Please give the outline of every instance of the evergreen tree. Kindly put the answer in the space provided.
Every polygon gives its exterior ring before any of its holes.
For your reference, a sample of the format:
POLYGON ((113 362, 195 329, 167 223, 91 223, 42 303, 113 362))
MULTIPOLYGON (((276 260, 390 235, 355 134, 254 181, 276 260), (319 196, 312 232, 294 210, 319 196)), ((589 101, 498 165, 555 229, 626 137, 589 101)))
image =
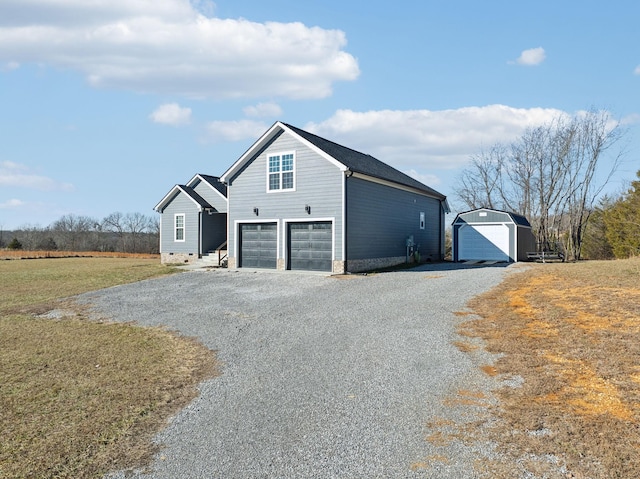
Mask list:
POLYGON ((20 250, 22 249, 22 245, 20 241, 16 238, 14 237, 7 247, 12 250, 20 250))
POLYGON ((640 170, 636 175, 638 179, 632 182, 630 188, 625 195, 604 213, 604 220, 606 228, 606 236, 612 248, 614 254, 616 258, 626 258, 640 255, 640 170))
POLYGON ((583 243, 583 256, 588 259, 597 260, 604 260, 613 259, 615 256, 606 234, 606 225, 604 219, 607 212, 617 201, 611 197, 605 195, 591 214, 585 229, 585 235, 583 243))

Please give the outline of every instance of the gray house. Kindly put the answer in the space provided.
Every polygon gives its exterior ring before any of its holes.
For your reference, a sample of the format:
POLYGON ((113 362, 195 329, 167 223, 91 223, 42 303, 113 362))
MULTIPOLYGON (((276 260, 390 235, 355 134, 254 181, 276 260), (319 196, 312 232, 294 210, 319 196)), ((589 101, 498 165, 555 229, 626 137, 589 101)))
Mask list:
POLYGON ((453 261, 463 261, 476 260, 510 262, 524 261, 528 259, 527 252, 536 252, 536 242, 529 221, 523 216, 518 214, 486 208, 482 208, 458 214, 452 224, 452 253, 453 261))
MULTIPOLYGON (((230 268, 254 267, 287 270, 316 270, 338 273, 362 271, 405 262, 412 251, 417 248, 422 259, 441 260, 444 255, 445 214, 450 210, 445 196, 369 155, 342 146, 282 122, 276 122, 220 177, 227 186, 228 208, 228 264, 230 268)), ((175 235, 173 228, 168 234, 175 235)))
POLYGON ((161 259, 162 263, 183 262, 190 262, 209 252, 219 249, 226 249, 227 231, 227 187, 216 177, 197 173, 186 185, 175 185, 154 208, 160 215, 160 247, 161 259))

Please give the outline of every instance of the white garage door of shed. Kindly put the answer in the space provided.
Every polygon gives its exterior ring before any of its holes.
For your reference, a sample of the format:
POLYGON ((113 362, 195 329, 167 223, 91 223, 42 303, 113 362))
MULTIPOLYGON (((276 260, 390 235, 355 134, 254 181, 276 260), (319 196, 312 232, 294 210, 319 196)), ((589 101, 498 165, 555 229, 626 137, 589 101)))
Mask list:
POLYGON ((458 260, 509 261, 509 228, 505 225, 481 224, 483 225, 463 225, 458 232, 458 260))

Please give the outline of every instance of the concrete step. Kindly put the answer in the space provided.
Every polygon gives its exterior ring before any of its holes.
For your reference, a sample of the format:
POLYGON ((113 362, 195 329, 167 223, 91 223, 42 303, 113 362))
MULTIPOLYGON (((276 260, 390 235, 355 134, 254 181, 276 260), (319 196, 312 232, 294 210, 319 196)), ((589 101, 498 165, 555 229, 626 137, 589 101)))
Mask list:
POLYGON ((219 259, 226 259, 227 252, 223 250, 224 251, 220 251, 220 255, 217 251, 215 252, 211 252, 203 254, 200 259, 201 262, 218 266, 219 259))

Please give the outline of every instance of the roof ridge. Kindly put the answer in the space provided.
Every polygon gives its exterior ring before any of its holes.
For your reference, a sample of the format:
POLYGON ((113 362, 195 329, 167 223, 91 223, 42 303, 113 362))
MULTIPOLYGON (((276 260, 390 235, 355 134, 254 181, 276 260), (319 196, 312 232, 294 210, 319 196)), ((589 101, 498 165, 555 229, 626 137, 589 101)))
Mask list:
POLYGON ((311 135, 321 140, 332 144, 337 146, 354 152, 362 155, 370 157, 379 161, 381 161, 371 155, 349 147, 328 139, 320 136, 316 134, 284 122, 281 122, 286 126, 292 129, 303 132, 309 135, 311 135))
POLYGON ((309 141, 352 171, 413 188, 417 189, 441 199, 446 199, 446 196, 436 190, 416 179, 394 167, 371 155, 345 146, 289 124, 280 122, 285 126, 304 138, 309 141), (333 148, 339 149, 339 151, 328 151, 333 148), (345 155, 334 155, 341 152, 345 155))

